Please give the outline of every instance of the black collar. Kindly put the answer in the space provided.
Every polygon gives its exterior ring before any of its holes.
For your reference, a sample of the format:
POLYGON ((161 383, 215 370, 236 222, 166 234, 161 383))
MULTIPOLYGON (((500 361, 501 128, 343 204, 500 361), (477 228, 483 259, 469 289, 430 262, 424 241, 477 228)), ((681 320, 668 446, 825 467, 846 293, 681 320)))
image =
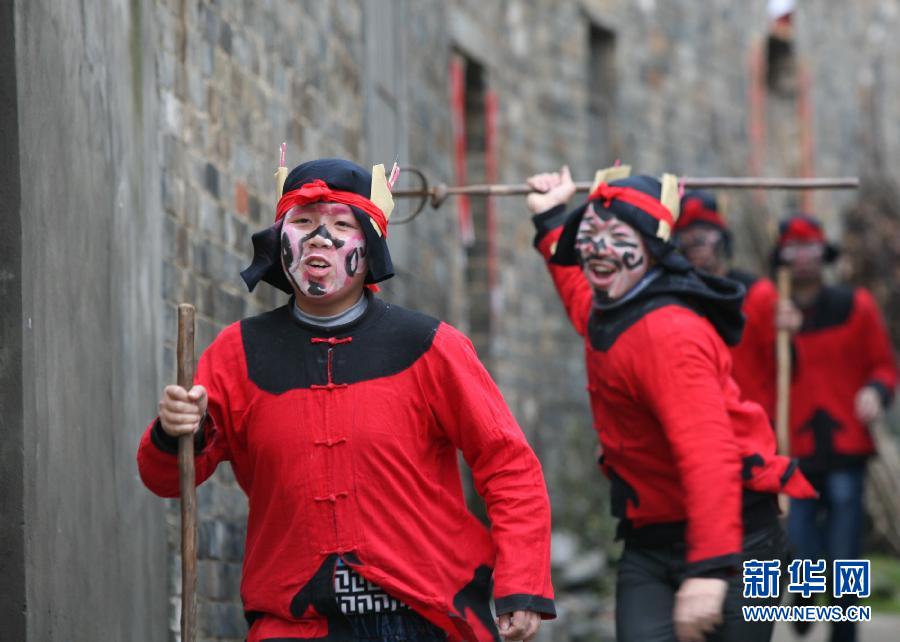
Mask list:
POLYGON ((675 305, 689 309, 708 319, 727 345, 735 345, 740 341, 744 320, 741 308, 746 290, 742 284, 728 279, 690 270, 686 272, 674 272, 664 269, 645 284, 636 295, 626 294, 621 304, 615 306, 595 307, 588 322, 588 335, 593 349, 606 352, 626 330, 647 314, 664 306, 675 305))

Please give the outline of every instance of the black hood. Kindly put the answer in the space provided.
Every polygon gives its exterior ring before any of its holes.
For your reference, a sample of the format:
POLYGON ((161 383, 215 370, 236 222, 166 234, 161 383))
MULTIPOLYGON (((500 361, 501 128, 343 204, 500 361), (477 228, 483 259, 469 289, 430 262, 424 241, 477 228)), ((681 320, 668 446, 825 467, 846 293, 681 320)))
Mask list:
POLYGON ((605 304, 597 303, 589 323, 589 334, 593 348, 606 351, 625 330, 651 311, 667 305, 679 305, 689 308, 710 321, 726 345, 734 346, 741 340, 745 319, 741 309, 747 288, 739 282, 692 269, 681 271, 673 271, 658 267, 645 277, 648 281, 632 296, 627 295, 620 300, 605 304))

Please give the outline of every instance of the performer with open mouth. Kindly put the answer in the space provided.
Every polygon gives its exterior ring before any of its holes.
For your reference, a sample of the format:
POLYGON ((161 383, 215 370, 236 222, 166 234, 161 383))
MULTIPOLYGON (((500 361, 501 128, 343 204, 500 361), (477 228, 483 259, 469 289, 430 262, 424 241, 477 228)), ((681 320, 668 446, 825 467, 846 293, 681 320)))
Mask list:
POLYGON ((757 641, 771 638, 773 622, 745 622, 742 616, 741 562, 748 559, 784 559, 785 539, 778 521, 777 492, 808 498, 816 494, 792 461, 776 455, 775 437, 763 408, 743 400, 731 374, 731 357, 727 347, 741 338, 743 285, 694 270, 669 240, 680 209, 676 177, 629 176, 626 166, 599 171, 587 201, 568 214, 564 206, 576 189, 568 170, 531 176, 529 183, 536 191, 527 200, 537 231, 535 246, 543 257, 575 331, 584 337, 589 391, 595 426, 602 449, 602 469, 611 480, 612 512, 620 520, 618 534, 626 543, 618 568, 616 607, 617 639, 621 642, 694 641, 701 640, 757 641))
POLYGON ((137 457, 144 484, 161 496, 178 496, 177 436, 196 433, 196 482, 207 480, 220 462, 229 461, 250 504, 241 593, 250 628, 248 641, 316 639, 334 641, 532 640, 542 620, 556 616, 550 579, 550 508, 540 464, 466 336, 439 320, 383 302, 371 290, 394 272, 385 238, 393 202, 383 166, 370 173, 347 160, 327 159, 300 164, 287 176, 274 224, 253 235, 254 260, 242 275, 251 291, 261 279, 293 296, 287 305, 228 326, 201 356, 194 388, 166 387, 158 416, 146 429, 137 457), (463 451, 493 526, 489 531, 467 510, 459 475, 457 451, 463 451), (491 614, 492 594, 498 619, 491 614))

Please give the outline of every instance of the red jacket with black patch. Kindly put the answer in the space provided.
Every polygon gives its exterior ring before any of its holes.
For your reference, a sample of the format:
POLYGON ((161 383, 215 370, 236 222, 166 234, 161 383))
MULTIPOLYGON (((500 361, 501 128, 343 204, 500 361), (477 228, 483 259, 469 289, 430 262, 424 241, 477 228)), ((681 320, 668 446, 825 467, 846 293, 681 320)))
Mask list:
POLYGON ((756 403, 741 400, 740 391, 731 376, 731 353, 708 315, 725 308, 738 332, 725 333, 736 341, 740 328, 740 290, 729 281, 703 276, 723 288, 722 301, 705 308, 696 303, 708 287, 693 270, 677 275, 662 271, 638 295, 618 307, 599 312, 594 308, 593 293, 579 266, 559 266, 549 261, 560 233, 560 208, 534 217, 539 231, 535 246, 544 257, 558 293, 577 332, 584 337, 588 384, 595 426, 603 451, 603 469, 612 481, 612 513, 621 519, 620 534, 656 544, 673 533, 685 539, 688 575, 719 575, 736 567, 742 547, 742 533, 764 519, 774 520, 774 492, 813 497, 814 491, 792 461, 775 455, 775 438, 764 411, 756 403))
MULTIPOLYGON (((746 319, 741 342, 732 348, 733 366, 732 375, 739 387, 744 398, 756 402, 761 405, 771 420, 775 415, 775 391, 776 371, 774 359, 774 324, 773 309, 769 306, 774 297, 777 301, 777 291, 773 282, 765 278, 752 279, 738 278, 747 288, 743 309, 746 319)), ((734 278, 734 274, 729 274, 729 278, 734 278)))
MULTIPOLYGON (((289 305, 227 327, 199 360, 196 382, 207 388, 210 401, 195 463, 198 484, 210 476, 220 462, 229 461, 250 503, 241 593, 250 626, 249 642, 279 638, 347 640, 349 633, 335 601, 333 578, 337 558, 450 634, 450 640, 499 640, 490 610, 491 584, 498 614, 524 609, 554 617, 553 593, 550 581, 550 507, 539 463, 468 339, 448 324, 372 298, 364 315, 352 324, 327 330, 303 324, 293 316, 289 305), (490 532, 467 510, 458 470, 457 451, 461 450, 473 472, 476 489, 485 500, 492 525, 490 532)), ((152 491, 167 498, 179 495, 176 443, 163 432, 157 420, 145 432, 137 454, 141 478, 152 491)))
MULTIPOLYGON (((896 361, 884 322, 872 295, 864 288, 824 286, 810 309, 803 310, 803 324, 792 338, 792 374, 790 408, 791 454, 800 459, 804 470, 817 471, 861 461, 874 453, 875 449, 868 427, 856 417, 855 398, 860 389, 869 384, 879 391, 884 406, 891 402, 897 382, 896 361)), ((772 401, 770 412, 774 414, 775 384, 775 317, 778 295, 773 285, 757 293, 752 300, 753 316, 759 321, 753 324, 754 348, 757 360, 761 362, 759 396, 772 401)))

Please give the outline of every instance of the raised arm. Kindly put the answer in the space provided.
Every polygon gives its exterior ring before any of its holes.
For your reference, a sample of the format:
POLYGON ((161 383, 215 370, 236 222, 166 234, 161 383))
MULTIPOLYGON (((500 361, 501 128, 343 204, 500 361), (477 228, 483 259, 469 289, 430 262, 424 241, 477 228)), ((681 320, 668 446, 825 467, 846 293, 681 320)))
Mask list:
POLYGON ((537 191, 528 195, 527 202, 529 209, 534 215, 532 220, 536 228, 534 246, 542 256, 569 318, 578 333, 584 336, 593 298, 593 293, 580 267, 558 265, 550 262, 556 247, 566 216, 566 203, 576 190, 568 168, 564 166, 559 172, 539 174, 528 179, 528 184, 537 191))

